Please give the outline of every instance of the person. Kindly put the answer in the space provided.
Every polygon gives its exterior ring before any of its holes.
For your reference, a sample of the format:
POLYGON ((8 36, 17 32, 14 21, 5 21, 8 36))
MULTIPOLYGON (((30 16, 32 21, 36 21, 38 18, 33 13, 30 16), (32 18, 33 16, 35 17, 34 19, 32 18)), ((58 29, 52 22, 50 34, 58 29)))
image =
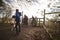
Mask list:
POLYGON ((34 17, 32 15, 32 23, 31 21, 32 26, 36 26, 36 21, 34 17))
POLYGON ((21 11, 20 13, 18 9, 16 9, 16 15, 15 13, 16 17, 15 20, 16 22, 15 26, 16 30, 16 34, 19 34, 20 30, 21 31, 20 27, 20 23, 21 19, 20 21, 21 11))
POLYGON ((25 15, 24 14, 23 23, 24 25, 28 25, 28 17, 25 15))

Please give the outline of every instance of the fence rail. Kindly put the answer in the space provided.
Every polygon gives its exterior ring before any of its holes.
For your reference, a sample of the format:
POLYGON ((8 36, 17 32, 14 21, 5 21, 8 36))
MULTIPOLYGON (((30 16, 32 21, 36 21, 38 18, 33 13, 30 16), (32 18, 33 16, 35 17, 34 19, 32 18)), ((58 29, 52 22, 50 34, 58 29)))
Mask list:
MULTIPOLYGON (((36 22, 36 25, 40 26, 41 22, 43 25, 43 22, 44 18, 35 18, 36 22)), ((31 24, 32 20, 32 18, 29 18, 28 23, 31 24)))

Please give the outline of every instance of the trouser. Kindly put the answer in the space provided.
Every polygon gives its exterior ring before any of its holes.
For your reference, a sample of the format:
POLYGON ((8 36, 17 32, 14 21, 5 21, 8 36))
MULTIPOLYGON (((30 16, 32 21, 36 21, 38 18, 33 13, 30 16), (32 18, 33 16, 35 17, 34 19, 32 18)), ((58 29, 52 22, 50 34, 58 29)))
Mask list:
POLYGON ((20 29, 20 23, 18 22, 16 22, 15 26, 17 35, 21 30, 20 29))

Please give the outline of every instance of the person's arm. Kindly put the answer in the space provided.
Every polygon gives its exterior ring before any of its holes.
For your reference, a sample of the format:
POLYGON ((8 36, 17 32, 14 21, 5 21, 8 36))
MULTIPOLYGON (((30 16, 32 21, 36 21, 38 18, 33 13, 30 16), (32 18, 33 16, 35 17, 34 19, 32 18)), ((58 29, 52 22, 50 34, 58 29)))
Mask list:
POLYGON ((20 11, 19 14, 21 16, 22 16, 20 11))

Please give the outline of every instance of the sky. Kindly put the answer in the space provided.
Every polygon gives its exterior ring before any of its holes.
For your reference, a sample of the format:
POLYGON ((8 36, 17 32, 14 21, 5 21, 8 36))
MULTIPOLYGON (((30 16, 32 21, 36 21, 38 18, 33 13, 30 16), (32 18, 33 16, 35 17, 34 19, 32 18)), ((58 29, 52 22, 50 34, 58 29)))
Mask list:
POLYGON ((46 12, 51 12, 50 8, 48 6, 49 3, 53 3, 58 0, 3 0, 6 4, 10 5, 10 6, 12 9, 12 15, 16 14, 15 13, 15 9, 19 9, 20 12, 23 12, 23 16, 25 13, 28 17, 29 18, 33 17, 32 16, 40 18, 43 18, 43 13, 45 8, 46 10, 46 12))

